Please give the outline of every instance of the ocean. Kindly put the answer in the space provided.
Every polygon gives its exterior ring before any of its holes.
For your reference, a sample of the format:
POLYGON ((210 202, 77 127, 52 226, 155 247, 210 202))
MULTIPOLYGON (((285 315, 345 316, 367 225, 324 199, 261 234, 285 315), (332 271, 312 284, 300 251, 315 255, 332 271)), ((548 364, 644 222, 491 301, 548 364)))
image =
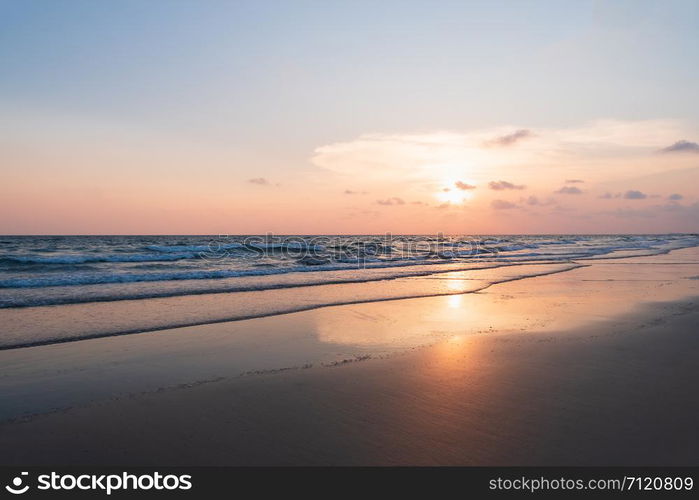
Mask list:
POLYGON ((0 308, 11 308, 191 295, 384 280, 442 272, 537 263, 559 263, 595 259, 653 255, 699 245, 699 234, 669 234, 665 235, 535 235, 510 236, 447 235, 285 236, 263 235, 239 236, 0 236, 0 308))

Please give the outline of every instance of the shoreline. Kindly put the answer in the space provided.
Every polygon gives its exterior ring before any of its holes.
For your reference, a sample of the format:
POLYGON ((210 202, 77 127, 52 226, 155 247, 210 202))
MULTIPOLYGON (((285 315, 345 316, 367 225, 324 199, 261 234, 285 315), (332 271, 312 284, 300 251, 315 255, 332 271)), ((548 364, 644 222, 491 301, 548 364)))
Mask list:
MULTIPOLYGON (((316 304, 307 306, 295 306, 279 311, 271 311, 257 314, 243 315, 234 315, 218 319, 207 320, 200 322, 191 322, 177 323, 143 329, 124 330, 111 333, 98 333, 72 337, 63 339, 56 338, 33 342, 4 345, 0 345, 0 351, 43 346, 118 336, 140 334, 222 323, 226 323, 284 315, 316 310, 320 308, 383 302, 398 300, 416 299, 469 294, 481 292, 491 287, 515 281, 561 273, 588 266, 585 264, 570 264, 565 269, 547 271, 539 274, 534 274, 503 279, 499 281, 495 281, 467 291, 460 291, 426 294, 418 294, 395 297, 360 299, 316 304)), ((320 287, 347 284, 369 283, 369 281, 331 283, 320 285, 311 285, 320 287)), ((423 275, 429 280, 435 273, 431 273, 423 275)), ((99 301, 86 303, 91 304, 117 301, 99 301)), ((201 294, 191 294, 194 295, 214 295, 208 292, 201 294)), ((303 288, 304 284, 298 286, 283 288, 303 288)), ((217 292, 215 293, 245 293, 244 292, 217 292)), ((515 264, 501 267, 515 267, 519 265, 515 264)), ((444 271, 444 273, 453 273, 462 271, 444 271)), ((277 289, 260 290, 261 293, 277 289)), ((51 306, 34 306, 37 307, 55 307, 51 306)), ((25 308, 18 308, 14 310, 21 310, 25 308)), ((391 281, 389 280, 375 280, 379 281, 391 281)), ((411 278, 418 277, 414 274, 411 278)), ((497 268, 485 268, 489 270, 497 268)), ((532 264, 521 264, 527 266, 532 264)), ((57 304, 61 306, 65 304, 57 304)))
POLYGON ((5 326, 0 346, 0 351, 106 337, 154 332, 188 327, 253 319, 313 310, 317 308, 386 301, 462 294, 480 291, 492 285, 579 268, 588 264, 562 263, 532 264, 526 263, 420 275, 381 280, 346 283, 247 291, 224 294, 199 294, 161 298, 95 302, 26 308, 0 308, 0 320, 5 326), (91 322, 83 321, 76 324, 74 317, 91 318, 91 322), (172 321, 173 316, 188 318, 187 320, 172 321), (28 342, 22 339, 37 338, 28 342))

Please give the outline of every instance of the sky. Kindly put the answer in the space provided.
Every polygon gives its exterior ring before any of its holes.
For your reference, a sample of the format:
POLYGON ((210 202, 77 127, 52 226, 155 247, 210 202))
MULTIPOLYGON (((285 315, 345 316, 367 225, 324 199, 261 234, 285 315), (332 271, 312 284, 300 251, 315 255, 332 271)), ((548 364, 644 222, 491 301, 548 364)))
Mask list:
POLYGON ((0 234, 377 234, 387 232, 416 234, 589 233, 642 233, 699 232, 699 63, 699 2, 689 1, 350 1, 184 1, 0 0, 0 234))

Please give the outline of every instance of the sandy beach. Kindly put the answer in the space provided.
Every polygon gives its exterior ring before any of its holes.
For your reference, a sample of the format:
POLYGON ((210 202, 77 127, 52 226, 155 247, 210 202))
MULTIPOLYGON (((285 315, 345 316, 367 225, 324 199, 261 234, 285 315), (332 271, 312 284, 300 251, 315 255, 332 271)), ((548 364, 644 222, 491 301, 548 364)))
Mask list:
MULTIPOLYGON (((695 396, 699 358, 699 250, 692 248, 655 256, 591 261, 573 270, 492 285, 478 292, 324 307, 289 314, 0 351, 2 402, 0 433, 3 464, 228 465, 699 465, 699 402, 695 396)), ((465 277, 442 273, 416 278, 463 286, 465 277)))

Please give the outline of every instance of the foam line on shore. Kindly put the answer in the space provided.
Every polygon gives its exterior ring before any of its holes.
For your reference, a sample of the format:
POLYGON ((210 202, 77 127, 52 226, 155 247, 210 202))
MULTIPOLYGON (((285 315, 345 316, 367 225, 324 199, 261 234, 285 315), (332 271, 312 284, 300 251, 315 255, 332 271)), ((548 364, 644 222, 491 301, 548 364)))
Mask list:
MULTIPOLYGON (((11 303, 0 300, 0 309, 40 307, 88 303, 175 297, 193 295, 220 294, 242 292, 273 290, 288 288, 310 287, 330 285, 365 283, 405 278, 418 277, 455 272, 496 269, 507 267, 538 265, 546 265, 565 264, 566 261, 545 260, 547 261, 500 262, 489 265, 478 266, 473 263, 461 266, 457 264, 442 264, 451 267, 443 269, 430 268, 435 264, 422 264, 403 267, 417 267, 421 269, 403 271, 400 266, 391 274, 381 274, 357 277, 335 278, 319 277, 317 281, 308 281, 272 283, 258 282, 246 285, 221 283, 221 288, 213 288, 213 282, 201 289, 145 291, 115 296, 106 294, 80 297, 68 296, 49 297, 38 300, 33 298, 29 301, 23 303, 21 299, 16 300, 11 303)), ((384 271, 393 268, 379 268, 375 271, 384 271)), ((325 275, 329 271, 318 271, 325 275)))
POLYGON ((140 328, 108 332, 101 332, 93 334, 78 335, 71 337, 57 337, 6 345, 0 345, 0 350, 5 350, 25 348, 108 337, 144 333, 211 324, 222 323, 301 312, 327 307, 377 302, 455 295, 461 295, 480 292, 494 285, 536 277, 546 276, 554 274, 561 273, 588 266, 588 264, 571 264, 565 267, 542 272, 516 276, 495 280, 480 287, 466 291, 422 294, 418 293, 407 296, 338 301, 319 304, 298 305, 252 314, 198 321, 182 321, 146 328, 140 328))

